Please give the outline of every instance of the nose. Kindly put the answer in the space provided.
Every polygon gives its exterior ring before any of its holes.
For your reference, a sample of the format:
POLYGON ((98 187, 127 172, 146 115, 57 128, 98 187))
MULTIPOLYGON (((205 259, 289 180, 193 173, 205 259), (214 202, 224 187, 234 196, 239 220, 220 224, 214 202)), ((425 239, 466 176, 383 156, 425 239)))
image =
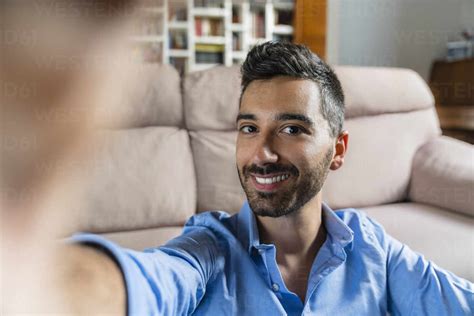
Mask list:
POLYGON ((266 139, 258 144, 255 150, 254 157, 254 163, 257 165, 263 165, 277 162, 279 158, 271 143, 268 139, 266 139))

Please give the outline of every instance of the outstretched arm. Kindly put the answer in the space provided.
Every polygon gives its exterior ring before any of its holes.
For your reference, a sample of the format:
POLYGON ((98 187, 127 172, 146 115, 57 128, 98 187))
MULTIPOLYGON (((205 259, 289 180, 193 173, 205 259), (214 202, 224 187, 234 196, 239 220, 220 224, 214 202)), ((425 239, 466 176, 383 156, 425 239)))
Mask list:
POLYGON ((182 235, 172 240, 162 247, 147 250, 140 252, 122 248, 111 242, 96 235, 86 234, 74 236, 74 241, 89 248, 88 251, 95 252, 99 250, 107 256, 100 258, 109 262, 103 267, 93 271, 94 281, 96 285, 105 280, 107 285, 98 289, 108 293, 99 293, 101 296, 87 294, 89 298, 94 297, 94 304, 100 304, 104 302, 111 305, 111 310, 124 310, 125 294, 127 315, 182 315, 191 314, 204 296, 206 285, 212 275, 217 254, 217 244, 215 239, 208 229, 201 227, 192 227, 186 226, 182 235), (110 269, 110 259, 114 260, 115 269, 110 269), (117 299, 113 298, 117 294, 117 299))
POLYGON ((78 244, 61 245, 57 251, 57 265, 58 269, 57 273, 51 274, 54 279, 52 281, 52 290, 58 292, 55 297, 59 299, 56 306, 49 306, 51 312, 59 313, 89 315, 101 314, 122 315, 126 315, 126 288, 120 267, 116 263, 107 253, 97 248, 87 246, 78 244))
POLYGON ((474 315, 474 284, 451 273, 439 267, 397 240, 386 234, 381 225, 371 220, 379 234, 379 238, 386 255, 386 261, 388 292, 388 304, 391 315, 474 315))

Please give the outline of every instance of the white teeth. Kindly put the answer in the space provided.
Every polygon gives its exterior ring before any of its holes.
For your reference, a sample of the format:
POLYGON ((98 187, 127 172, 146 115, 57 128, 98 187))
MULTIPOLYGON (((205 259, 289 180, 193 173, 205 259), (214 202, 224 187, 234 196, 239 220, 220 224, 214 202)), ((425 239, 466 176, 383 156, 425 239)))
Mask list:
POLYGON ((290 176, 287 174, 283 175, 271 178, 267 178, 255 177, 257 183, 262 184, 270 184, 282 181, 287 179, 290 176))

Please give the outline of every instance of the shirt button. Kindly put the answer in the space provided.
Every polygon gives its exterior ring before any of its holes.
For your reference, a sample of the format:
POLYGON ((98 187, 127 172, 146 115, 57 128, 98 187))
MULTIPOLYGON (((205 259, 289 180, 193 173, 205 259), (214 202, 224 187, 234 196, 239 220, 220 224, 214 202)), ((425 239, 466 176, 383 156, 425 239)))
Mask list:
POLYGON ((277 283, 273 283, 272 286, 272 290, 275 292, 279 291, 279 285, 277 283))
POLYGON ((264 252, 264 249, 260 249, 258 250, 259 254, 262 254, 260 255, 264 254, 265 250, 264 252))

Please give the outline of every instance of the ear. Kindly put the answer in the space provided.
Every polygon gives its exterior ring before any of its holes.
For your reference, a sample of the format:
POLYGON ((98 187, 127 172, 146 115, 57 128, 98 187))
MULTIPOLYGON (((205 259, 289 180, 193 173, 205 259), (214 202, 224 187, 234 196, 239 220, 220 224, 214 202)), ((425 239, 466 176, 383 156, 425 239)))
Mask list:
POLYGON ((335 149, 334 156, 331 163, 330 168, 332 170, 336 170, 340 168, 343 164, 344 162, 344 157, 347 151, 348 147, 348 141, 349 135, 348 131, 344 130, 339 135, 336 141, 335 145, 335 149))

